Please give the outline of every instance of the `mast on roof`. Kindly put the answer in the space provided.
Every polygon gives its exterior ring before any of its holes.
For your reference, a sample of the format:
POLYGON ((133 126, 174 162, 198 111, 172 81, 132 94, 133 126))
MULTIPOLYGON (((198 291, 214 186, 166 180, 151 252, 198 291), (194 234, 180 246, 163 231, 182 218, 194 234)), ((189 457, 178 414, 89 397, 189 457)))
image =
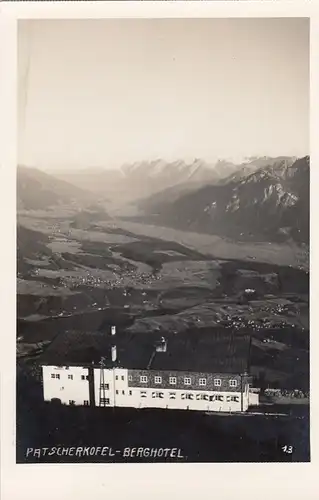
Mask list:
POLYGON ((162 336, 160 340, 156 343, 156 352, 166 352, 167 350, 167 344, 166 340, 164 336, 162 336))
POLYGON ((113 363, 116 362, 117 358, 117 349, 116 345, 113 345, 111 351, 112 361, 113 363))
POLYGON ((99 363, 100 365, 100 377, 99 396, 99 406, 106 406, 105 389, 104 371, 105 363, 105 357, 101 357, 101 359, 99 363))
MULTIPOLYGON (((111 358, 113 363, 115 363, 117 359, 117 347, 115 342, 114 344, 115 339, 114 338, 113 344, 111 348, 111 358)), ((112 326, 111 329, 111 335, 113 338, 116 334, 116 326, 112 326)))

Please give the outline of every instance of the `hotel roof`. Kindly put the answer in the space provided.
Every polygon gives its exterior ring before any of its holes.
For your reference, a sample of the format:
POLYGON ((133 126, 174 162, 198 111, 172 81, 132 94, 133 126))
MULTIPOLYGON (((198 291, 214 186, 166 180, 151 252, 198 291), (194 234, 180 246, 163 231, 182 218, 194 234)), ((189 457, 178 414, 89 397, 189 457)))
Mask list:
POLYGON ((246 332, 241 333, 237 331, 204 328, 175 334, 169 332, 165 334, 166 346, 166 352, 157 352, 155 345, 161 339, 161 335, 153 332, 118 332, 112 337, 110 333, 80 332, 71 331, 59 334, 43 354, 39 360, 41 364, 57 365, 61 366, 70 365, 98 365, 103 355, 105 359, 104 364, 106 368, 114 366, 130 369, 151 370, 159 371, 163 370, 172 371, 189 371, 203 373, 242 373, 249 370, 250 335, 246 332), (117 361, 113 364, 111 358, 111 345, 117 345, 117 361))

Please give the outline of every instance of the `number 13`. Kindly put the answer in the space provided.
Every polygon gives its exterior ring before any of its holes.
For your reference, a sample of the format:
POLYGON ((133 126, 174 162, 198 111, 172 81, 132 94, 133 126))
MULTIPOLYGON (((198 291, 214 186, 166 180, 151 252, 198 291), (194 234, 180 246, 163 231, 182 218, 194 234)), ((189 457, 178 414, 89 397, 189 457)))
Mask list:
POLYGON ((293 450, 293 447, 289 445, 290 446, 286 445, 282 447, 282 449, 285 453, 290 454, 292 454, 293 450))

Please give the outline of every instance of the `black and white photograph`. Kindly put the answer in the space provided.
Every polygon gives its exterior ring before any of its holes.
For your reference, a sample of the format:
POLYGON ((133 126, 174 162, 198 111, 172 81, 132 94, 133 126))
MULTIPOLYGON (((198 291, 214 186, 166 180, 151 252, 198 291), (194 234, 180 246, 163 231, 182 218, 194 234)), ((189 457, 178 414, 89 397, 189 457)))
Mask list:
POLYGON ((20 464, 59 463, 150 463, 310 462, 309 385, 309 190, 310 186, 309 109, 309 19, 300 17, 232 18, 58 19, 18 20, 17 83, 18 138, 17 152, 16 417, 16 462, 20 464))

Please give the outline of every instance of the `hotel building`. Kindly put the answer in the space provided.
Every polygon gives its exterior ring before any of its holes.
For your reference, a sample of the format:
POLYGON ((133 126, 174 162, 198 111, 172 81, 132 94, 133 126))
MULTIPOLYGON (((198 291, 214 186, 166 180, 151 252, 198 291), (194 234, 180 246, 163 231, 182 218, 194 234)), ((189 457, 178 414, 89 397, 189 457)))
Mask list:
POLYGON ((250 336, 227 330, 218 333, 205 329, 177 334, 169 333, 162 337, 150 332, 117 332, 114 326, 109 333, 90 333, 68 332, 58 335, 41 358, 44 400, 70 405, 110 407, 154 408, 203 411, 208 412, 245 412, 250 406, 258 404, 258 393, 251 388, 252 383, 249 370, 250 336))

